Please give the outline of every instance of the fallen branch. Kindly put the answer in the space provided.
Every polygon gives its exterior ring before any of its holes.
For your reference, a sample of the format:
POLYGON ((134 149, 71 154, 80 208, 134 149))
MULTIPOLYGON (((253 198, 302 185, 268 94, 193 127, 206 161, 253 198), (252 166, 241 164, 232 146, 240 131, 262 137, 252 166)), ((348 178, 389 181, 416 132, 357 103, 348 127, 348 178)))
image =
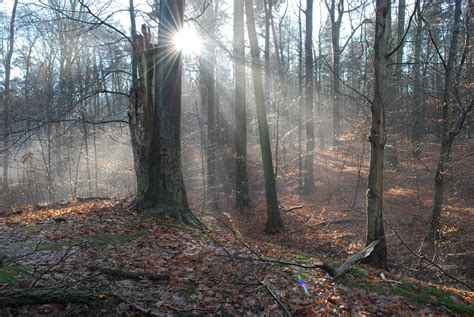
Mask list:
POLYGON ((402 284, 402 282, 394 280, 388 279, 386 278, 384 273, 383 272, 380 274, 380 278, 381 277, 383 281, 391 283, 402 284))
POLYGON ((343 264, 336 270, 335 271, 334 278, 336 279, 344 274, 357 262, 367 257, 371 254, 375 247, 379 242, 379 240, 375 240, 377 241, 374 241, 362 250, 356 253, 343 264))
POLYGON ((143 279, 148 279, 152 281, 165 281, 170 279, 170 276, 165 274, 163 275, 157 275, 152 273, 146 272, 132 272, 98 266, 93 266, 89 267, 92 271, 97 271, 109 275, 116 277, 128 279, 138 280, 143 279))
POLYGON ((265 281, 260 280, 254 272, 254 276, 257 280, 267 291, 276 301, 287 317, 291 317, 292 315, 286 306, 285 303, 283 303, 279 296, 267 285, 263 282, 265 281))
POLYGON ((301 205, 297 205, 299 206, 295 206, 287 208, 282 211, 287 212, 288 212, 299 209, 301 209, 304 207, 301 205))
POLYGON ((307 266, 302 264, 297 263, 278 260, 269 259, 261 258, 255 258, 234 256, 224 255, 223 256, 236 259, 243 260, 263 262, 273 263, 288 266, 294 266, 299 267, 305 269, 322 269, 332 276, 336 279, 343 275, 356 263, 362 259, 368 257, 371 253, 376 245, 378 244, 379 240, 376 240, 370 244, 365 248, 352 256, 337 269, 334 269, 332 265, 324 261, 320 261, 311 266, 307 266))

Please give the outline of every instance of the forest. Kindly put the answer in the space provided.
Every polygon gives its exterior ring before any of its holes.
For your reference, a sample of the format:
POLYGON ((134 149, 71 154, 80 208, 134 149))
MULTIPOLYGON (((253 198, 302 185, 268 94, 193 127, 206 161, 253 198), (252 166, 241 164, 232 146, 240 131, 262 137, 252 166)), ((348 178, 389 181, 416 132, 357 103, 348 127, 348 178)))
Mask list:
POLYGON ((474 199, 473 38, 473 0, 1 0, 0 13, 0 316, 236 316, 423 315, 474 316, 474 199))

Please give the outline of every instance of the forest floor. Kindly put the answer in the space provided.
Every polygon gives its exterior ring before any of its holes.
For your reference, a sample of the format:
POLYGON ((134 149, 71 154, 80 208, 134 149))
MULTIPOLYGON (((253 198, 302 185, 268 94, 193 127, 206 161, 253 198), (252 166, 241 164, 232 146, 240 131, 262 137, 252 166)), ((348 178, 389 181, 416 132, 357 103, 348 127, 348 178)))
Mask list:
POLYGON ((364 198, 367 163, 359 164, 360 148, 348 145, 340 148, 339 153, 317 153, 316 171, 323 171, 316 177, 317 192, 307 196, 296 195, 296 186, 282 164, 280 171, 279 188, 285 231, 275 235, 264 235, 266 209, 261 194, 254 192, 254 206, 241 212, 224 207, 216 214, 199 214, 210 229, 203 232, 179 225, 166 218, 154 218, 126 208, 128 201, 108 200, 69 203, 63 206, 38 210, 25 206, 13 208, 0 223, 0 315, 119 315, 124 314, 147 315, 257 315, 278 316, 287 313, 303 316, 354 314, 402 315, 427 314, 474 315, 474 294, 433 265, 473 287, 474 193, 473 188, 474 158, 463 145, 455 147, 454 160, 446 192, 442 223, 444 239, 432 248, 423 242, 429 228, 432 172, 428 166, 435 166, 436 148, 427 146, 415 158, 407 147, 399 146, 400 167, 388 169, 386 174, 384 207, 390 272, 382 272, 359 263, 345 275, 335 281, 324 269, 310 268, 322 260, 336 267, 364 246, 364 198), (359 168, 361 179, 356 193, 359 168), (297 205, 303 208, 284 211, 297 205), (421 259, 420 255, 426 256, 429 261, 421 259))

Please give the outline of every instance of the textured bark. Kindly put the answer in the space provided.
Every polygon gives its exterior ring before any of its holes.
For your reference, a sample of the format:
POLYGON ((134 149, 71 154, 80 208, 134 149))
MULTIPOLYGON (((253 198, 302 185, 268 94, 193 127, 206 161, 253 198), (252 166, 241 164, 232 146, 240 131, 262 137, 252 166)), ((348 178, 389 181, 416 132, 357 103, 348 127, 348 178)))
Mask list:
POLYGON ((247 207, 250 205, 248 179, 247 174, 247 124, 246 101, 246 90, 245 67, 244 59, 245 55, 244 30, 244 2, 241 0, 234 0, 234 24, 233 28, 234 36, 233 50, 234 56, 234 100, 235 122, 235 137, 234 135, 236 162, 236 204, 237 208, 247 207))
POLYGON ((193 217, 188 204, 182 171, 181 152, 181 141, 180 137, 181 131, 181 98, 182 76, 182 53, 177 51, 173 43, 173 37, 183 26, 184 0, 161 0, 159 10, 160 14, 158 36, 158 46, 156 50, 154 114, 153 131, 150 155, 149 184, 145 197, 146 201, 161 208, 169 215, 180 221, 199 226, 197 220, 193 217))
POLYGON ((154 48, 151 42, 151 36, 147 26, 142 26, 142 34, 137 36, 133 0, 130 0, 130 16, 132 28, 132 41, 133 45, 132 66, 132 86, 129 99, 129 123, 137 186, 135 200, 132 206, 138 206, 144 201, 146 192, 148 191, 149 180, 150 149, 153 126, 153 113, 154 105, 153 92, 154 88, 153 84, 154 78, 154 48))
POLYGON ((443 98, 443 116, 441 144, 437 167, 435 175, 431 225, 429 237, 436 240, 441 238, 441 220, 440 222, 442 208, 444 189, 444 180, 450 158, 451 150, 455 135, 451 130, 453 126, 453 110, 452 91, 454 68, 456 60, 459 32, 460 28, 461 6, 461 0, 455 0, 454 21, 447 61, 445 67, 443 98))
POLYGON ((366 244, 367 246, 375 241, 379 240, 370 256, 366 258, 366 262, 377 267, 385 268, 387 264, 387 250, 384 231, 382 206, 383 190, 383 172, 384 150, 386 138, 385 131, 385 111, 388 105, 387 91, 387 50, 389 33, 388 28, 390 0, 377 0, 376 5, 376 23, 375 32, 374 55, 375 80, 374 83, 374 99, 371 106, 371 131, 369 139, 371 146, 371 155, 368 179, 367 202, 367 229, 366 244))
POLYGON ((252 58, 252 72, 257 108, 257 118, 259 130, 259 134, 262 157, 264 174, 266 199, 267 205, 267 220, 265 232, 269 233, 275 233, 279 231, 283 228, 283 221, 281 217, 279 209, 273 165, 270 140, 266 114, 264 90, 262 78, 262 66, 261 64, 256 30, 253 4, 253 0, 245 0, 245 9, 247 21, 247 26, 252 58))
POLYGON ((10 102, 10 88, 11 66, 14 47, 15 29, 16 14, 18 2, 18 0, 15 0, 13 6, 9 29, 9 43, 4 66, 5 72, 4 83, 3 106, 0 110, 4 113, 0 113, 0 120, 2 121, 0 124, 1 129, 0 131, 0 135, 3 139, 3 146, 0 150, 3 155, 3 190, 8 191, 9 167, 9 122, 8 109, 10 102))
POLYGON ((312 44, 313 16, 313 0, 307 0, 306 5, 306 23, 305 46, 305 71, 306 79, 305 96, 306 138, 306 151, 305 160, 304 183, 304 191, 307 195, 315 190, 313 170, 314 164, 314 155, 315 145, 314 138, 313 89, 313 48, 312 44))

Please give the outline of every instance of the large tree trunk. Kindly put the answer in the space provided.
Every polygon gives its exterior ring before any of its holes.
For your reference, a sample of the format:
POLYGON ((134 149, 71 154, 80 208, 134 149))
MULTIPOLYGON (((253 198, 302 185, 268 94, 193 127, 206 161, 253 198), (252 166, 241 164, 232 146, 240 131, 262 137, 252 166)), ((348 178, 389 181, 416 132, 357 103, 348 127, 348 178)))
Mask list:
POLYGON ((3 145, 1 152, 3 155, 3 189, 5 192, 8 191, 9 169, 9 131, 9 117, 8 115, 9 111, 8 107, 9 107, 11 95, 10 94, 10 88, 11 66, 14 47, 15 27, 16 15, 18 0, 15 0, 13 6, 12 13, 10 21, 9 38, 9 43, 4 66, 5 70, 4 84, 3 103, 3 109, 0 109, 4 112, 0 118, 1 122, 0 125, 3 129, 0 129, 0 136, 3 137, 3 145))
POLYGON ((150 149, 153 126, 153 116, 154 102, 153 98, 154 60, 154 48, 151 42, 151 34, 146 26, 142 26, 142 35, 137 35, 136 28, 134 6, 133 0, 130 0, 130 12, 132 40, 133 45, 132 62, 132 87, 130 91, 129 104, 129 123, 134 162, 134 166, 136 177, 136 197, 131 207, 136 207, 141 206, 145 199, 145 195, 148 189, 149 181, 149 175, 150 149))
POLYGON ((454 22, 447 62, 445 68, 443 99, 443 119, 440 154, 435 176, 431 226, 430 230, 429 237, 436 240, 441 238, 441 226, 440 221, 442 208, 444 188, 444 180, 448 166, 449 158, 450 160, 451 149, 455 135, 450 134, 453 124, 453 119, 452 88, 455 62, 457 53, 458 39, 460 26, 461 6, 461 0, 455 0, 454 22))
POLYGON ((244 59, 245 55, 244 30, 244 2, 241 0, 234 0, 234 24, 233 28, 234 36, 233 50, 234 56, 234 108, 235 114, 235 135, 234 139, 235 143, 236 165, 236 208, 248 207, 250 205, 249 190, 247 172, 247 124, 246 101, 246 90, 245 67, 244 59))
POLYGON ((266 199, 267 205, 267 220, 265 232, 269 233, 277 233, 283 226, 283 222, 279 210, 275 179, 273 167, 271 148, 265 105, 265 101, 262 77, 262 70, 255 24, 254 10, 253 5, 253 0, 245 0, 245 9, 247 21, 247 26, 252 58, 252 70, 257 110, 257 118, 258 122, 260 143, 262 155, 264 174, 266 199))
POLYGON ((390 10, 389 11, 390 0, 377 0, 376 5, 376 21, 374 51, 374 65, 375 71, 374 94, 374 99, 371 106, 371 131, 369 139, 371 146, 371 155, 368 179, 367 202, 367 227, 366 246, 379 239, 379 241, 374 250, 366 260, 370 264, 381 268, 385 268, 387 264, 387 250, 384 231, 382 207, 383 189, 383 172, 384 150, 386 138, 385 131, 385 111, 388 105, 387 90, 387 52, 389 29, 388 25, 390 10))
POLYGON ((315 190, 313 170, 314 164, 314 154, 315 146, 314 137, 313 92, 313 60, 312 41, 313 19, 313 0, 307 0, 306 11, 306 23, 305 46, 305 71, 306 73, 305 102, 306 132, 306 149, 305 162, 304 185, 304 191, 307 195, 315 190))
POLYGON ((154 113, 153 131, 150 155, 149 186, 145 196, 147 201, 154 205, 158 205, 164 212, 180 221, 195 225, 199 224, 192 214, 188 204, 182 171, 181 152, 181 126, 181 98, 182 76, 182 53, 175 48, 173 41, 174 36, 183 26, 184 0, 161 0, 159 10, 160 14, 158 36, 158 46, 156 50, 154 113))

